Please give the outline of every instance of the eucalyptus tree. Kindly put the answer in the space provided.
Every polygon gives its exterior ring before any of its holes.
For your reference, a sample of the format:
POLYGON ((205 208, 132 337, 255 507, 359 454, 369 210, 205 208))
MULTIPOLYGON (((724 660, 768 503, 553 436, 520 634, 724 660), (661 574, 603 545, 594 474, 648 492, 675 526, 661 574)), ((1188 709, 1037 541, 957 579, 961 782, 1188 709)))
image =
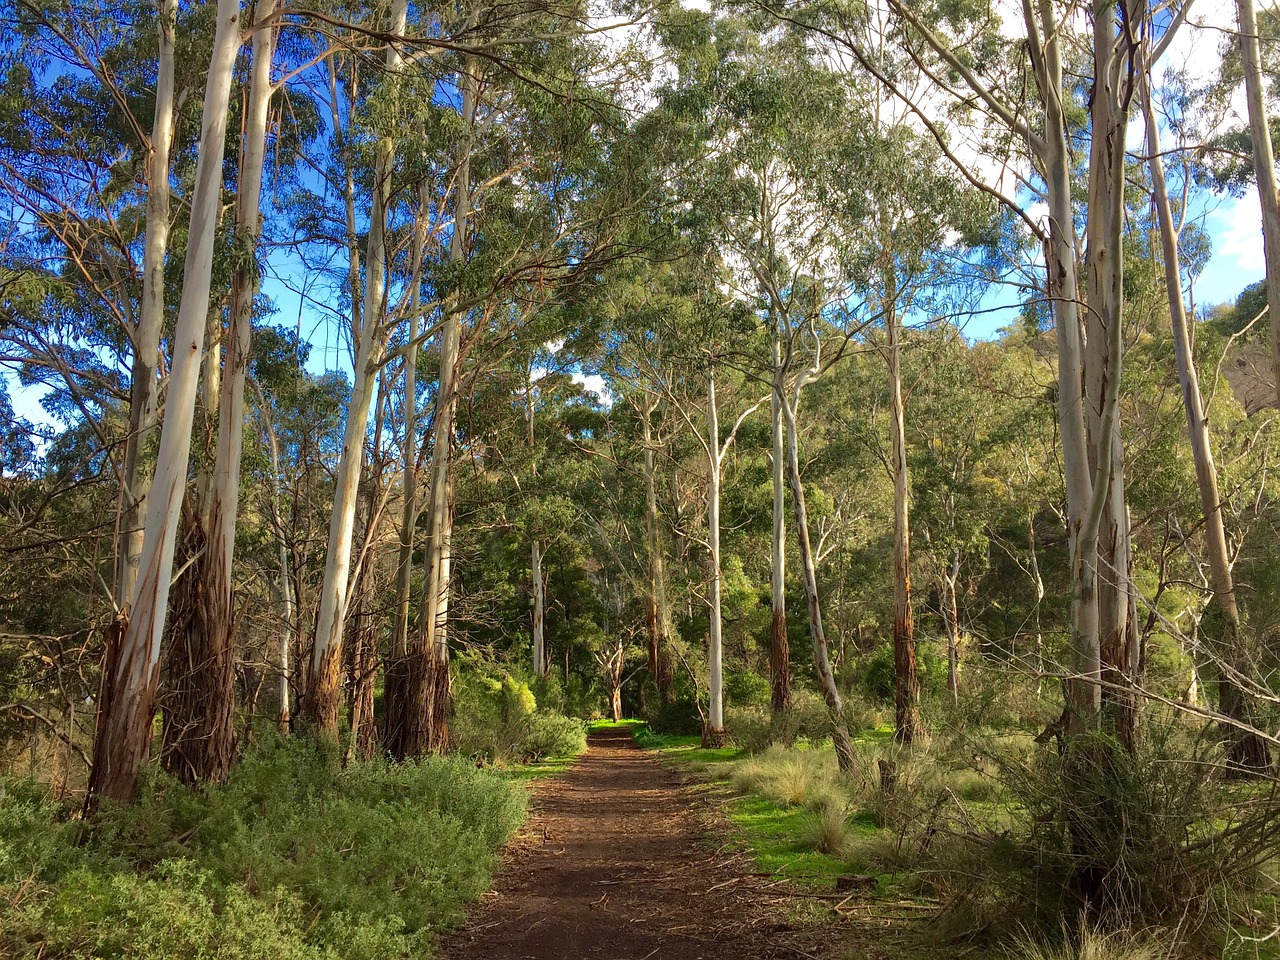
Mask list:
POLYGON ((1277 189, 1274 158, 1264 85, 1264 77, 1258 23, 1253 0, 1236 0, 1237 20, 1237 40, 1246 94, 1247 112, 1255 176, 1261 210, 1264 258, 1268 293, 1272 311, 1270 322, 1272 358, 1272 373, 1280 404, 1280 321, 1276 320, 1275 311, 1280 309, 1280 194, 1277 189))
POLYGON ((177 649, 171 657, 164 711, 162 761, 166 769, 185 782, 220 781, 227 776, 235 754, 235 609, 232 571, 240 490, 246 379, 250 356, 253 305, 259 286, 257 261, 261 219, 261 198, 272 90, 274 2, 258 0, 252 44, 252 61, 239 157, 233 244, 236 255, 221 349, 215 340, 207 354, 215 367, 222 352, 222 367, 219 382, 216 452, 200 513, 193 512, 184 537, 195 535, 204 548, 180 591, 191 599, 174 612, 172 628, 177 649))
MULTIPOLYGON (((843 129, 860 130, 865 116, 854 83, 821 65, 799 31, 769 28, 766 18, 725 14, 700 23, 692 14, 671 42, 682 44, 683 83, 667 96, 674 111, 698 112, 697 132, 705 157, 686 174, 686 188, 710 222, 704 229, 716 236, 733 271, 729 284, 763 315, 771 344, 769 361, 740 358, 739 363, 753 363, 773 395, 771 425, 773 510, 771 663, 773 708, 783 712, 789 703, 789 657, 785 612, 785 477, 791 486, 797 526, 807 525, 798 470, 791 476, 786 466, 792 455, 787 438, 795 433, 802 384, 821 374, 823 367, 800 373, 806 357, 836 315, 849 322, 833 332, 838 344, 821 362, 834 363, 863 322, 848 305, 861 238, 855 225, 866 211, 866 195, 858 193, 859 133, 847 141, 835 136, 831 124, 839 116, 843 129)), ((830 669, 818 598, 815 560, 801 537, 800 554, 819 680, 838 731, 844 729, 843 704, 830 669)), ((852 764, 852 752, 844 735, 837 733, 842 766, 852 764)))
POLYGON ((169 198, 175 166, 188 164, 191 153, 179 143, 179 131, 198 121, 198 98, 190 96, 203 80, 200 63, 208 59, 207 11, 184 11, 179 35, 177 5, 165 2, 158 5, 112 5, 108 16, 99 5, 68 4, 58 8, 16 3, 11 14, 18 28, 6 38, 5 86, 11 102, 24 107, 5 118, 0 136, 0 170, 13 224, 22 224, 21 259, 11 262, 20 275, 44 288, 43 302, 35 312, 13 311, 2 337, 24 356, 24 378, 51 388, 97 431, 110 456, 121 505, 120 531, 110 598, 116 611, 127 609, 134 591, 159 404, 161 338, 172 299, 166 297, 165 272, 170 217, 169 198), (122 407, 125 415, 117 426, 115 410, 122 407), (139 28, 152 21, 154 31, 139 28))
POLYGON ((216 31, 204 97, 204 113, 190 217, 182 294, 174 335, 174 347, 152 496, 148 501, 138 579, 128 617, 116 636, 108 638, 94 747, 94 762, 89 788, 90 805, 99 797, 131 800, 139 770, 148 749, 154 711, 160 651, 189 455, 194 411, 210 291, 216 226, 222 182, 222 166, 233 65, 240 43, 239 0, 219 0, 216 31))
MULTIPOLYGON (((351 407, 348 413, 330 524, 329 545, 315 633, 307 709, 312 722, 325 736, 337 737, 342 650, 342 634, 349 596, 353 531, 370 412, 378 370, 383 357, 388 327, 384 314, 385 272, 387 268, 386 230, 396 146, 392 129, 381 130, 376 156, 365 253, 362 309, 353 319, 352 339, 355 374, 351 407)), ((390 35, 403 36, 407 26, 407 0, 395 0, 390 13, 390 35)), ((385 55, 385 71, 394 77, 403 64, 399 45, 389 42, 385 55)), ((357 300, 353 268, 351 301, 357 300)))
MULTIPOLYGON (((1129 690, 1138 668, 1129 520, 1124 497, 1123 448, 1119 426, 1119 395, 1123 349, 1123 274, 1122 241, 1126 128, 1136 86, 1133 64, 1147 41, 1143 28, 1145 7, 1125 1, 1092 10, 1085 32, 1066 19, 1056 3, 1024 4, 1022 23, 1035 86, 1028 104, 1018 62, 1001 55, 1000 41, 988 23, 970 23, 957 18, 931 19, 922 12, 892 1, 893 21, 905 41, 903 47, 930 79, 929 89, 948 98, 960 94, 937 78, 939 69, 952 71, 972 108, 970 124, 1024 172, 1022 182, 1047 204, 1047 225, 1028 215, 1004 183, 989 183, 958 153, 923 104, 926 92, 902 87, 857 34, 838 23, 807 23, 847 52, 911 110, 969 184, 1005 205, 1045 247, 1046 277, 1043 294, 1051 305, 1057 333, 1059 423, 1067 485, 1067 518, 1073 553, 1072 675, 1065 719, 1073 733, 1106 725, 1125 742, 1132 743, 1135 703, 1129 690), (1089 146, 1085 190, 1077 189, 1071 144, 1087 119, 1089 146), (1066 60, 1079 55, 1094 86, 1086 105, 1079 87, 1064 86, 1066 60), (1081 212, 1086 213, 1083 258, 1074 227, 1081 212)), ((1158 47, 1169 44, 1186 13, 1185 5, 1176 12, 1158 47)))
POLYGON ((453 576, 454 454, 463 427, 455 420, 460 399, 512 337, 583 284, 592 282, 600 263, 616 255, 620 235, 644 193, 631 175, 635 143, 618 103, 627 53, 621 60, 574 22, 571 10, 555 8, 509 19, 483 7, 472 12, 464 36, 468 45, 453 62, 453 173, 449 198, 448 250, 432 271, 439 304, 439 381, 435 394, 425 510, 424 582, 403 697, 402 744, 392 752, 409 755, 440 747, 446 741, 449 710, 449 622, 453 576), (551 40, 534 50, 524 48, 518 66, 490 53, 542 29, 551 40))
MULTIPOLYGON (((1203 518, 1205 546, 1213 600, 1226 622, 1225 635, 1214 640, 1223 664, 1218 684, 1219 711, 1232 722, 1245 722, 1246 730, 1225 730, 1232 745, 1230 759, 1242 768, 1265 769, 1270 765, 1270 752, 1265 740, 1246 728, 1252 726, 1252 712, 1242 682, 1245 678, 1240 616, 1209 425, 1196 366, 1185 306, 1179 245, 1183 225, 1175 222, 1160 146, 1159 124, 1152 93, 1151 71, 1154 64, 1149 64, 1139 79, 1153 201, 1156 211, 1176 363, 1203 518)), ((1248 2, 1240 5, 1242 19, 1248 2)), ((1260 189, 1267 176, 1259 176, 1260 189)), ((1274 175, 1270 187, 1274 193, 1274 175)))
POLYGON ((722 272, 708 250, 700 257, 695 247, 667 276, 675 282, 674 297, 690 304, 686 311, 660 317, 654 330, 642 328, 631 333, 637 338, 631 349, 637 387, 666 405, 687 426, 687 435, 695 438, 706 459, 704 493, 706 524, 708 639, 708 711, 704 742, 715 745, 724 739, 723 641, 721 519, 721 494, 726 458, 743 424, 767 399, 751 397, 751 381, 734 383, 729 362, 751 338, 750 314, 745 305, 729 299, 713 280, 722 272), (721 429, 722 399, 718 395, 717 380, 721 397, 731 386, 728 430, 721 429))

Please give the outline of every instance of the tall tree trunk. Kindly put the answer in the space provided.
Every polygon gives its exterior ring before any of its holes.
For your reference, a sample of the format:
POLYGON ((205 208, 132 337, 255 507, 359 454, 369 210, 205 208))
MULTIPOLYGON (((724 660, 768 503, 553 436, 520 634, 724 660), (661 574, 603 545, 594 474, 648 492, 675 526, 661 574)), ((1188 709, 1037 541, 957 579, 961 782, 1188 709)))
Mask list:
POLYGON ((251 381, 256 397, 267 447, 270 469, 269 507, 272 530, 277 546, 279 567, 276 588, 276 600, 278 607, 279 708, 278 723, 282 733, 288 733, 290 725, 290 685, 291 651, 297 633, 295 600, 292 582, 289 546, 285 536, 281 499, 279 443, 269 406, 265 395, 256 381, 251 381))
POLYGON ((152 496, 148 498, 138 577, 128 616, 113 632, 105 655, 87 803, 91 808, 99 797, 128 801, 133 797, 139 769, 148 752, 155 705, 161 639, 163 634, 181 506, 185 487, 204 332, 210 295, 215 229, 219 214, 229 94, 235 57, 240 44, 239 0, 219 0, 212 56, 206 84, 201 137, 192 199, 183 289, 173 338, 174 348, 152 496))
POLYGON ((410 618, 413 542, 419 515, 417 492, 418 481, 416 387, 421 279, 426 237, 430 225, 428 181, 424 180, 419 189, 418 210, 414 233, 412 286, 410 292, 410 314, 405 359, 403 464, 402 483, 403 502, 396 582, 396 616, 390 654, 385 671, 385 716, 384 744, 392 755, 401 755, 400 743, 404 721, 403 712, 410 652, 410 618))
POLYGON ((775 330, 773 337, 773 395, 771 399, 771 416, 773 517, 771 571, 771 636, 770 640, 771 708, 775 716, 786 712, 791 706, 790 652, 786 618, 785 569, 786 558, 785 493, 785 430, 782 406, 784 393, 780 332, 775 330))
POLYGON ((1045 668, 1042 623, 1042 607, 1045 594, 1045 586, 1039 569, 1034 520, 1034 513, 1028 513, 1027 528, 1030 575, 1035 593, 1035 601, 1033 609, 1033 654, 1035 662, 1037 696, 1042 694, 1045 668))
POLYGON ((906 457, 905 416, 901 385, 900 358, 900 326, 896 311, 896 279, 891 265, 885 272, 886 288, 885 293, 890 403, 891 459, 894 489, 894 592, 893 647, 895 674, 895 741, 910 745, 924 734, 919 711, 920 693, 914 639, 914 626, 911 605, 909 507, 909 481, 906 457))
POLYGON ((1253 150, 1255 174, 1262 215, 1263 245, 1269 306, 1273 372, 1277 393, 1277 404, 1280 405, 1280 318, 1276 317, 1280 309, 1280 197, 1277 192, 1275 165, 1267 115, 1258 28, 1253 0, 1236 0, 1238 24, 1238 41, 1245 86, 1248 117, 1253 150))
POLYGON ((664 701, 671 702, 674 696, 673 678, 669 663, 668 647, 671 635, 671 621, 666 590, 666 582, 659 523, 656 488, 656 453, 652 431, 651 418, 655 405, 647 398, 641 404, 640 415, 646 500, 645 507, 645 526, 647 557, 647 587, 645 601, 645 610, 647 626, 649 671, 664 701))
POLYGON ((534 675, 542 678, 547 672, 547 660, 545 646, 544 628, 545 612, 544 579, 542 565, 543 554, 541 542, 535 538, 531 545, 532 624, 534 675))
POLYGON ((944 616, 948 639, 948 686, 954 705, 959 706, 958 676, 959 672, 959 643, 960 633, 958 619, 957 586, 960 572, 961 551, 957 547, 953 552, 949 569, 944 575, 944 594, 943 598, 944 616))
MULTIPOLYGON (((535 677, 544 677, 547 672, 544 629, 545 625, 545 582, 542 571, 543 545, 536 535, 532 538, 531 551, 531 594, 532 602, 531 621, 534 673, 535 677)), ((526 390, 527 440, 530 452, 532 476, 536 482, 538 468, 535 439, 535 405, 531 366, 526 372, 526 390)))
MULTIPOLYGON (((1233 720, 1249 725, 1251 719, 1248 701, 1234 675, 1245 666, 1241 654, 1240 617, 1235 594, 1208 421, 1203 404, 1182 295, 1178 239, 1166 183, 1148 75, 1142 77, 1144 111, 1153 194, 1159 222, 1176 362, 1205 526, 1205 551, 1208 561, 1213 598, 1226 623, 1226 633, 1215 652, 1223 664, 1218 683, 1219 711, 1233 720)), ((1230 761, 1244 769, 1264 769, 1270 766, 1270 752, 1266 742, 1255 734, 1242 734, 1237 728, 1223 730, 1231 742, 1230 761)))
POLYGON ((787 438, 787 467, 795 518, 802 578, 805 590, 816 673, 820 692, 827 706, 831 720, 833 741, 839 768, 843 772, 852 772, 856 761, 845 712, 845 706, 834 677, 822 620, 821 606, 817 588, 816 567, 810 540, 805 499, 800 468, 796 420, 802 384, 797 384, 790 402, 783 404, 787 438))
POLYGON ((114 586, 114 600, 118 611, 124 611, 133 598, 143 537, 142 518, 145 499, 150 489, 150 471, 143 466, 143 455, 157 421, 158 405, 156 375, 165 308, 164 273, 169 225, 170 189, 170 152, 174 134, 175 112, 174 58, 177 0, 158 0, 158 53, 154 116, 149 148, 142 300, 139 322, 132 338, 131 391, 123 477, 121 529, 114 586))
POLYGON ((1047 192, 1049 229, 1045 252, 1047 293, 1055 323, 1058 360, 1058 414, 1067 502, 1067 522, 1072 566, 1071 641, 1072 679, 1067 683, 1069 732, 1080 733, 1095 723, 1101 709, 1101 663, 1098 632, 1098 607, 1093 574, 1097 555, 1086 556, 1089 538, 1085 534, 1093 497, 1085 425, 1084 367, 1072 180, 1067 121, 1058 91, 1063 89, 1061 29, 1052 0, 1023 0, 1028 46, 1040 91, 1044 134, 1040 146, 1047 192))
MULTIPOLYGON (((353 332, 355 381, 345 427, 330 521, 325 573, 321 591, 307 702, 308 717, 322 736, 337 738, 341 685, 343 623, 346 614, 354 524, 370 409, 384 341, 383 307, 386 263, 385 230, 395 152, 393 137, 387 135, 378 144, 366 251, 363 309, 353 332)), ((407 23, 407 0, 395 0, 392 8, 391 33, 402 36, 407 23)), ((388 45, 385 69, 394 76, 402 62, 397 44, 388 45)), ((356 299, 356 287, 352 287, 352 300, 356 299)))
MULTIPOLYGON (((440 378, 435 400, 425 552, 426 573, 415 649, 411 649, 401 712, 403 733, 395 755, 405 758, 440 749, 447 745, 451 696, 447 623, 450 597, 452 518, 452 486, 450 478, 461 355, 461 318, 458 310, 450 305, 442 328, 440 350, 440 378)), ((468 131, 459 145, 458 169, 453 196, 453 228, 450 243, 450 261, 460 269, 467 256, 471 184, 470 167, 478 81, 469 57, 460 74, 462 101, 461 118, 468 131)))
POLYGON ((1117 46, 1116 9, 1140 15, 1141 8, 1131 0, 1123 0, 1125 7, 1104 6, 1094 13, 1094 90, 1092 98, 1086 258, 1088 309, 1085 313, 1085 386, 1090 402, 1086 406, 1090 469, 1094 472, 1093 496, 1102 500, 1096 535, 1096 563, 1092 577, 1098 601, 1099 651, 1103 679, 1109 686, 1102 694, 1103 720, 1125 746, 1134 745, 1137 700, 1127 688, 1135 682, 1138 663, 1137 627, 1132 618, 1130 534, 1128 513, 1125 504, 1124 459, 1118 401, 1123 349, 1123 229, 1126 162, 1125 143, 1133 84, 1117 46))
POLYGON ((257 13, 259 28, 253 34, 253 55, 236 202, 235 244, 240 263, 233 276, 225 343, 225 358, 219 387, 217 445, 205 516, 192 518, 204 524, 204 548, 193 570, 196 586, 188 623, 174 625, 174 640, 184 648, 173 656, 187 669, 169 671, 174 683, 166 698, 162 758, 165 769, 184 782, 222 782, 230 771, 235 749, 235 686, 234 611, 232 573, 243 445, 245 381, 251 346, 252 310, 259 283, 256 263, 269 105, 272 93, 273 30, 261 27, 274 12, 274 0, 260 0, 257 13))
POLYGON ((707 415, 709 474, 707 517, 710 571, 709 598, 709 705, 708 726, 703 735, 704 744, 715 746, 724 740, 723 697, 723 641, 721 597, 720 497, 722 462, 714 368, 708 374, 707 415))

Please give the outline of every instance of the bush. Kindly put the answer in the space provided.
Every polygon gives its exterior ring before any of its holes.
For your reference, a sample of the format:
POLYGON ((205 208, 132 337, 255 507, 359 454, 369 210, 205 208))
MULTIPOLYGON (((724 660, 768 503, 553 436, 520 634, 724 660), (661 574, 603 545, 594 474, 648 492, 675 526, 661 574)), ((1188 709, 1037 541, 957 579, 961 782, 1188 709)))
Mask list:
POLYGON ((576 719, 548 713, 538 713, 529 717, 527 731, 517 746, 518 758, 526 762, 538 761, 549 758, 574 756, 586 750, 585 724, 576 719))
POLYGON ((288 741, 262 736, 225 785, 194 792, 157 773, 144 783, 140 801, 132 806, 104 804, 92 833, 67 819, 64 811, 23 786, 4 785, 0 805, 0 955, 23 957, 127 956, 141 958, 327 958, 355 960, 423 955, 436 933, 457 920, 463 905, 486 889, 496 852, 523 820, 527 796, 521 788, 460 758, 431 757, 398 766, 372 760, 341 769, 332 746, 301 738, 288 741))
POLYGON ((828 750, 802 750, 774 745, 756 757, 743 761, 734 768, 731 779, 737 789, 764 797, 780 807, 803 807, 816 810, 828 805, 844 805, 834 753, 828 750))
POLYGON ((771 702, 771 688, 769 679, 754 671, 748 670, 728 673, 724 679, 724 696, 727 704, 739 707, 747 707, 768 708, 771 702))
MULTIPOLYGON (((775 716, 769 708, 764 706, 726 707, 726 727, 735 743, 752 753, 760 752, 773 745, 789 745, 801 742, 820 743, 830 738, 831 728, 829 713, 825 704, 817 695, 807 691, 794 691, 792 708, 781 715, 775 716)), ((855 732, 867 725, 875 726, 875 719, 856 704, 846 703, 846 716, 849 720, 851 730, 855 732)))
POLYGON ((573 756, 586 749, 584 725, 581 721, 538 709, 538 702, 529 685, 505 672, 499 676, 471 675, 460 679, 455 688, 455 714, 451 732, 453 746, 460 754, 493 763, 528 762, 559 756, 573 756))
MULTIPOLYGON (((892 644, 887 644, 858 659, 853 670, 852 682, 854 687, 872 700, 884 703, 893 703, 895 698, 895 670, 892 644)), ((917 636, 915 644, 917 672, 923 698, 940 696, 947 690, 948 676, 948 663, 937 643, 917 636)))

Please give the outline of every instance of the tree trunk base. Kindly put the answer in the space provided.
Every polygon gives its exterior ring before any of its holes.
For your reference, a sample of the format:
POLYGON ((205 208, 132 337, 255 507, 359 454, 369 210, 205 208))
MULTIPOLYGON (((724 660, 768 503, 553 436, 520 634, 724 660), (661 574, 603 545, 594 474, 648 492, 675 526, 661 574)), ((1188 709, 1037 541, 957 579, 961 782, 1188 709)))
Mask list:
POLYGON ((724 728, 713 728, 709 726, 704 728, 702 735, 701 746, 704 749, 718 749, 731 745, 732 739, 724 728))
MULTIPOLYGON (((169 647, 161 701, 163 710, 161 764, 166 771, 189 786, 205 782, 221 783, 230 772, 235 753, 235 667, 230 584, 210 581, 211 564, 195 560, 173 590, 170 606, 169 647)), ((200 518, 186 511, 179 558, 209 557, 210 540, 200 518)))
POLYGON ((775 716, 782 714, 790 709, 792 700, 791 689, 789 640, 787 633, 785 612, 775 610, 771 619, 770 667, 771 677, 771 708, 775 716))

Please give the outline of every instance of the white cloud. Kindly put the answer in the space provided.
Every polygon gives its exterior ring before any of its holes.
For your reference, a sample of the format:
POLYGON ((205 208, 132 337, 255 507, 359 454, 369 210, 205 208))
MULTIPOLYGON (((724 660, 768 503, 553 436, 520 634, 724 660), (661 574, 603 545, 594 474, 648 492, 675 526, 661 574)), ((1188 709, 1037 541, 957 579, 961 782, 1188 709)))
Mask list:
POLYGON ((573 373, 573 380, 582 385, 584 389, 597 395, 601 403, 607 406, 611 405, 613 401, 613 396, 607 388, 604 379, 600 375, 594 374, 573 373))
POLYGON ((1251 188, 1244 197, 1230 201, 1211 213, 1209 219, 1209 230, 1214 240, 1216 257, 1231 261, 1231 265, 1241 273, 1255 274, 1265 272, 1261 228, 1261 210, 1256 188, 1251 188))

